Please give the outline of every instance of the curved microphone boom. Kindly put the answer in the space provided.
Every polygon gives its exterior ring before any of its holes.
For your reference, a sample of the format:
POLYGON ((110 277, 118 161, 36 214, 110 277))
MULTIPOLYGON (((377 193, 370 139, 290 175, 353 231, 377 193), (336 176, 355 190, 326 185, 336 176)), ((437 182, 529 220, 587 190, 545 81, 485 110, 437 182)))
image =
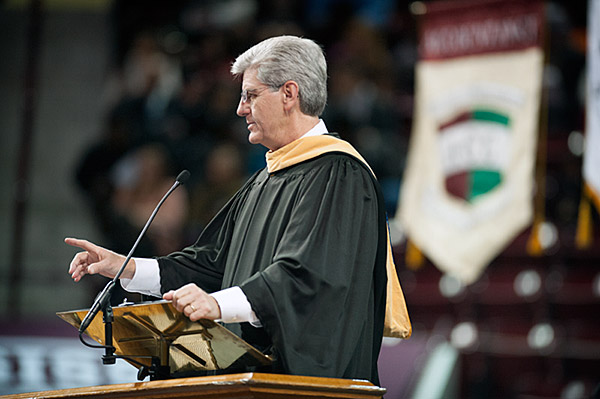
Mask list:
POLYGON ((121 267, 115 276, 98 295, 86 316, 80 325, 79 332, 83 333, 100 310, 104 308, 110 299, 112 291, 117 281, 120 277, 138 245, 150 225, 154 219, 159 209, 171 193, 179 186, 184 184, 190 178, 190 172, 187 170, 183 170, 177 177, 175 182, 172 186, 162 198, 154 210, 143 228, 121 267))

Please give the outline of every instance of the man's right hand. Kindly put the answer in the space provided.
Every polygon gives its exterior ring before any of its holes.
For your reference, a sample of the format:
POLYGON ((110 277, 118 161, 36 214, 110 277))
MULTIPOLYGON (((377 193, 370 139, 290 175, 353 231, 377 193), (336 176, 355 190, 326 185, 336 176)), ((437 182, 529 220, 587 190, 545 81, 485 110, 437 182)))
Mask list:
MULTIPOLYGON (((65 242, 69 245, 81 248, 85 251, 76 254, 70 264, 69 273, 76 283, 86 274, 99 274, 112 279, 118 272, 126 257, 96 245, 86 240, 71 238, 65 238, 65 242)), ((121 278, 132 278, 135 272, 135 261, 131 258, 121 276, 121 278)))

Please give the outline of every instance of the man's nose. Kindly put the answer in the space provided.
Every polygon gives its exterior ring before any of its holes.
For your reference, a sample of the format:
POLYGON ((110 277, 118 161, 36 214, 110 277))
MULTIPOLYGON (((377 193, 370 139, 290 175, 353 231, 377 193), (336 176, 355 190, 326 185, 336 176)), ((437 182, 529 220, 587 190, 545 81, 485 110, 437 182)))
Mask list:
POLYGON ((250 107, 249 106, 249 105, 240 99, 236 112, 237 115, 241 117, 248 115, 250 107))

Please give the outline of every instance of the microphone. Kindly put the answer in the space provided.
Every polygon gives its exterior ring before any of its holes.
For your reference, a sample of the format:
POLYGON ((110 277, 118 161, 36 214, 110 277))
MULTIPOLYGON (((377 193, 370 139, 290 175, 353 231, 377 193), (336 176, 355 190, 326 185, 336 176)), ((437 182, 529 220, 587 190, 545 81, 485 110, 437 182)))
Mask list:
MULTIPOLYGON (((178 185, 182 185, 186 183, 190 176, 190 172, 188 170, 184 170, 177 176, 176 180, 176 184, 179 183, 178 185)), ((171 192, 167 193, 165 197, 169 195, 170 193, 171 192)), ((175 186, 173 189, 176 188, 175 186)))
POLYGON ((118 272, 115 276, 98 295, 80 326, 79 333, 83 333, 100 310, 105 308, 110 298, 113 289, 117 281, 123 273, 125 268, 142 238, 146 232, 149 226, 154 219, 159 209, 172 192, 178 187, 186 182, 190 178, 190 173, 188 170, 184 170, 177 176, 176 180, 172 186, 162 198, 150 216, 135 242, 118 272))

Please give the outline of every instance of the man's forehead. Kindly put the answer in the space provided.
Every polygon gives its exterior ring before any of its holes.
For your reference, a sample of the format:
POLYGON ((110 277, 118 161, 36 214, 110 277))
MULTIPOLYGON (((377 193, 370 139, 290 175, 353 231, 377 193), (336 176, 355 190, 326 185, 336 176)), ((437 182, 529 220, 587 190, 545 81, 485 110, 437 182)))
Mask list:
POLYGON ((244 72, 242 80, 242 87, 243 89, 250 88, 254 88, 259 86, 263 84, 257 77, 257 69, 255 68, 249 68, 244 72))

